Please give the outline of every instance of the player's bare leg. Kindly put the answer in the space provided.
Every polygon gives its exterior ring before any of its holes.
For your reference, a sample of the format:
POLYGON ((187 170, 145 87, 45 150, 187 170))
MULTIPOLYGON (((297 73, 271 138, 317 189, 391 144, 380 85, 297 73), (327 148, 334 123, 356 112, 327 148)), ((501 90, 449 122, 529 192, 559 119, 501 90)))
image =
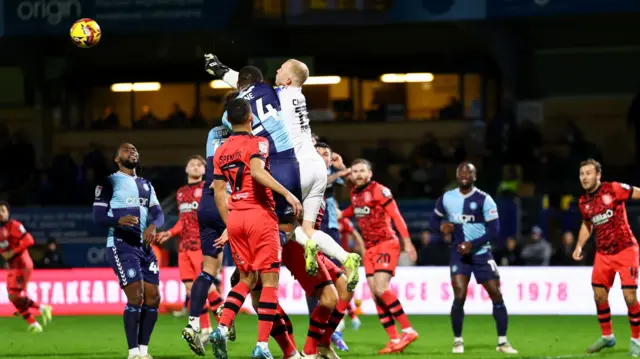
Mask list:
POLYGON ((623 294, 628 310, 628 316, 631 328, 631 340, 628 355, 635 357, 640 357, 640 303, 638 303, 637 294, 636 295, 637 288, 626 288, 623 285, 623 294))
POLYGON ((498 337, 498 344, 496 348, 496 351, 508 354, 516 354, 519 352, 514 349, 507 339, 508 315, 501 292, 499 279, 492 279, 482 283, 482 284, 492 301, 493 305, 493 315, 496 325, 498 337))
POLYGON ((612 330, 611 316, 611 312, 608 301, 608 290, 603 286, 593 286, 594 298, 596 303, 597 313, 602 334, 600 338, 585 350, 588 353, 596 353, 605 348, 611 348, 615 346, 616 340, 612 330))
POLYGON ((203 270, 193 284, 191 290, 189 316, 189 323, 182 331, 182 337, 188 344, 191 350, 197 355, 204 356, 205 352, 204 346, 200 337, 201 326, 200 319, 202 312, 213 284, 215 276, 219 271, 221 264, 218 257, 205 255, 203 259, 203 270))
POLYGON ((464 342, 462 337, 462 333, 464 318, 464 305, 466 300, 469 281, 469 277, 462 275, 455 275, 451 277, 451 283, 454 293, 454 298, 450 314, 452 328, 454 336, 454 345, 451 353, 460 354, 464 353, 464 342))
POLYGON ((343 264, 347 276, 348 290, 352 293, 359 281, 359 275, 358 268, 360 267, 362 259, 357 253, 350 253, 344 250, 335 240, 325 233, 314 228, 316 222, 304 219, 301 227, 295 229, 295 237, 297 242, 305 247, 305 253, 307 273, 312 276, 317 273, 317 264, 315 257, 319 248, 327 256, 337 259, 343 264))
POLYGON ((345 315, 346 310, 353 297, 353 292, 349 292, 347 289, 347 282, 345 276, 341 275, 335 282, 335 286, 338 293, 338 302, 329 320, 328 325, 318 347, 318 353, 323 357, 329 359, 340 359, 336 352, 332 349, 331 342, 333 341, 337 348, 342 351, 348 351, 349 349, 342 337, 341 332, 340 334, 336 331, 339 325, 342 321, 345 315))
POLYGON ((215 359, 228 359, 227 348, 227 341, 229 337, 229 328, 235 317, 242 306, 247 296, 258 280, 258 274, 255 272, 239 272, 239 278, 238 282, 227 295, 219 321, 219 325, 210 336, 210 341, 212 346, 215 359))
POLYGON ((141 309, 140 316, 138 340, 140 355, 139 359, 153 359, 148 352, 148 347, 150 342, 151 336, 158 318, 158 310, 161 299, 159 291, 159 285, 145 282, 143 283, 144 295, 144 300, 141 309))

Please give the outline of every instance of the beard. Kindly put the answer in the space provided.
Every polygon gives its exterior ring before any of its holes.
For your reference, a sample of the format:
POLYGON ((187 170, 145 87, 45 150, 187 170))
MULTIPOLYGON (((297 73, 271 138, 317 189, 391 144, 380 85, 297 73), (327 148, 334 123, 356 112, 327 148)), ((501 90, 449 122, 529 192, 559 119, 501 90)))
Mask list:
POLYGON ((136 168, 138 164, 136 161, 135 163, 129 160, 121 160, 120 162, 122 166, 128 169, 132 170, 136 168))

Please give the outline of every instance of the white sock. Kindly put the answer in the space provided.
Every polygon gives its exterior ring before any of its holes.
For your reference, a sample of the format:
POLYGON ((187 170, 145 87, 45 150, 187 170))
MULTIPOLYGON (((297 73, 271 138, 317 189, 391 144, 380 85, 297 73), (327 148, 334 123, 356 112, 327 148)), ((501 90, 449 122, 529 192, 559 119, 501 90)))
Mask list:
POLYGON ((608 335, 603 335, 602 338, 609 340, 609 339, 613 339, 614 337, 614 335, 612 334, 608 335))
POLYGON ((393 343, 397 343, 400 342, 400 339, 398 338, 397 339, 393 339, 389 340, 393 343))
POLYGON ((266 342, 257 342, 256 346, 260 347, 263 350, 268 350, 268 343, 266 342))
POLYGON ((239 73, 231 69, 223 76, 222 80, 236 90, 238 81, 239 75, 239 73))
POLYGON ((198 332, 200 331, 200 317, 189 317, 189 324, 192 328, 193 329, 198 332))
POLYGON ((640 344, 640 338, 631 338, 631 342, 632 341, 637 344, 640 344))
POLYGON ((129 356, 140 355, 140 353, 139 348, 131 348, 133 349, 129 349, 129 356))
POLYGON ((335 331, 336 332, 340 333, 344 330, 345 326, 345 322, 344 317, 338 325, 335 331))
POLYGON ((140 355, 147 355, 148 353, 148 346, 146 345, 139 345, 139 349, 140 355))
POLYGON ((223 325, 219 325, 218 328, 220 330, 224 337, 227 337, 228 335, 228 329, 227 327, 223 325))
POLYGON ((506 336, 499 336, 498 339, 498 345, 502 345, 507 343, 508 341, 506 336))
POLYGON ((454 337, 454 343, 463 343, 463 338, 461 337, 454 337))
POLYGON ((402 332, 405 333, 412 333, 416 331, 411 327, 403 329, 402 328, 402 332))
POLYGON ((324 254, 328 256, 336 259, 343 263, 347 260, 349 253, 344 250, 334 239, 327 234, 321 231, 316 231, 311 238, 314 242, 315 241, 324 254))

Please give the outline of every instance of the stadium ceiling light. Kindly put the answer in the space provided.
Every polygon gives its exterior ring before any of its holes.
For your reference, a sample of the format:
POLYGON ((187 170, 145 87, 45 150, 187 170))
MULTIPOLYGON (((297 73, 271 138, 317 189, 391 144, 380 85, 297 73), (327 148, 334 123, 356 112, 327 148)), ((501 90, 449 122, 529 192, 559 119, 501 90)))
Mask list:
POLYGON ((434 79, 434 75, 431 73, 407 73, 405 74, 383 74, 380 78, 381 81, 385 83, 394 83, 427 82, 432 82, 434 79))
POLYGON ((118 83, 111 85, 111 92, 142 92, 159 91, 162 85, 158 82, 142 82, 140 83, 118 83))
MULTIPOLYGON (((310 76, 305 83, 305 85, 330 85, 337 84, 341 82, 341 76, 310 76)), ((221 80, 214 80, 209 83, 210 88, 215 89, 228 89, 232 88, 228 84, 221 80)))

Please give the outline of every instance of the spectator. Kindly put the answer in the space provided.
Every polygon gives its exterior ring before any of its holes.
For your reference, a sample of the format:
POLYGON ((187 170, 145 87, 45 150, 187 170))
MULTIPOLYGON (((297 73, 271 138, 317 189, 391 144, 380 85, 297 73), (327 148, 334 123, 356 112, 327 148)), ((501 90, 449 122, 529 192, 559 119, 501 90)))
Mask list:
POLYGON ((168 117, 166 125, 173 128, 187 127, 188 123, 188 119, 186 113, 181 109, 180 105, 176 102, 177 103, 173 103, 173 109, 172 113, 168 117))
POLYGON ((133 128, 147 129, 157 127, 158 121, 148 105, 144 105, 142 109, 143 113, 141 117, 136 121, 132 124, 133 128))
POLYGON ((439 119, 463 119, 463 105, 457 97, 452 96, 449 100, 449 103, 439 111, 439 119))
POLYGON ((95 121, 91 122, 91 129, 115 129, 119 128, 120 124, 119 116, 113 111, 113 108, 108 105, 104 107, 103 114, 95 121))
POLYGON ((542 237, 542 229, 538 226, 534 226, 531 231, 530 241, 524 245, 520 255, 523 260, 525 265, 532 266, 548 266, 552 255, 552 249, 550 244, 542 237))
POLYGON ((500 264, 504 266, 513 266, 521 264, 521 257, 520 259, 518 244, 516 239, 512 237, 507 238, 504 253, 501 257, 500 264))
POLYGON ((45 268, 52 269, 59 268, 63 268, 63 262, 61 254, 58 251, 58 247, 55 238, 50 237, 47 242, 47 248, 46 248, 42 262, 42 267, 45 268))
POLYGON ((583 264, 584 259, 581 261, 575 261, 572 256, 575 248, 575 237, 571 231, 568 231, 563 234, 562 238, 561 245, 556 251, 551 260, 551 265, 562 266, 571 266, 583 264))

